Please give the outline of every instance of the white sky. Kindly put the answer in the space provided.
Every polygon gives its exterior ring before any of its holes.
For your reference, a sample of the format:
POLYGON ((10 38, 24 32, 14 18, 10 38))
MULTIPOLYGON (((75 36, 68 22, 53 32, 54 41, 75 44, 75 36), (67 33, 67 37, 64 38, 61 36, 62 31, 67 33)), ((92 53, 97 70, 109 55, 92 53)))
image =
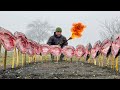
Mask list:
POLYGON ((84 30, 82 38, 76 39, 69 41, 69 45, 75 46, 79 44, 81 44, 85 45, 89 42, 93 45, 96 41, 100 39, 99 34, 99 32, 101 29, 99 21, 104 21, 105 19, 109 20, 113 18, 118 17, 120 16, 120 11, 0 11, 0 26, 9 30, 13 33, 16 31, 20 31, 24 33, 27 29, 26 26, 33 21, 37 19, 39 19, 43 21, 45 21, 47 20, 52 26, 57 27, 59 26, 60 27, 63 29, 63 35, 69 38, 71 34, 70 30, 72 26, 72 23, 77 22, 81 22, 87 26, 88 27, 84 30))

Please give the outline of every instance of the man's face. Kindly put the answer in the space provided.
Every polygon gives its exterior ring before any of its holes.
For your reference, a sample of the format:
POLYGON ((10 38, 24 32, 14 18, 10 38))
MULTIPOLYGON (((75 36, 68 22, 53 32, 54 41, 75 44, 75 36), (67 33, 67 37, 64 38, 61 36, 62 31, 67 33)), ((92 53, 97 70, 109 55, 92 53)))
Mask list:
POLYGON ((56 32, 56 34, 59 38, 61 36, 61 32, 56 32))

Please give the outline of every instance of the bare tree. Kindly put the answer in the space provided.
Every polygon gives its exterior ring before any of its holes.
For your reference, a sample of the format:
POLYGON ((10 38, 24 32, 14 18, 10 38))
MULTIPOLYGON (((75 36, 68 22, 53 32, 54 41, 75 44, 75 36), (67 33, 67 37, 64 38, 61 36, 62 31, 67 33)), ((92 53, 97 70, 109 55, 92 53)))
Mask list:
POLYGON ((120 18, 118 17, 116 18, 114 18, 110 21, 105 20, 104 22, 99 22, 102 24, 100 25, 102 28, 102 30, 100 32, 101 39, 103 40, 108 38, 109 39, 114 39, 116 35, 120 34, 120 18))
POLYGON ((45 42, 54 31, 54 27, 50 25, 47 21, 43 22, 39 21, 41 20, 38 20, 34 21, 32 23, 28 24, 27 28, 29 29, 26 31, 26 35, 28 38, 38 42, 39 43, 45 43, 45 42))

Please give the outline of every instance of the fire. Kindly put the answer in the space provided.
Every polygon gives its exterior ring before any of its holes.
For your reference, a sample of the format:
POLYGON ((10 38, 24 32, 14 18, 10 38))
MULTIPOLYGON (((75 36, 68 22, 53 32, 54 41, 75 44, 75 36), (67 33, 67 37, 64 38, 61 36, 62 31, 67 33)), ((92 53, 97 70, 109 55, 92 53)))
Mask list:
POLYGON ((70 39, 79 38, 82 36, 82 32, 85 30, 83 29, 87 27, 86 26, 79 22, 80 23, 73 23, 72 27, 73 26, 71 29, 72 34, 70 38, 70 39))

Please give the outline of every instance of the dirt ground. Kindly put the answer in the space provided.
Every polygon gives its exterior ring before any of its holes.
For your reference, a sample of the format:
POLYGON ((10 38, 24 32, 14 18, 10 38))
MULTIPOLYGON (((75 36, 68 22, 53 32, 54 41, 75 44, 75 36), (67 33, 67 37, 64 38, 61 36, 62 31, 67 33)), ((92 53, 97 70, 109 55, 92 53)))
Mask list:
POLYGON ((120 79, 120 75, 117 75, 116 72, 109 68, 105 67, 101 68, 103 67, 95 66, 96 65, 80 62, 61 62, 57 63, 51 62, 44 62, 46 63, 38 62, 40 63, 36 63, 32 64, 34 63, 24 66, 26 67, 21 68, 11 69, 10 68, 5 71, 1 70, 0 71, 0 79, 120 79))

